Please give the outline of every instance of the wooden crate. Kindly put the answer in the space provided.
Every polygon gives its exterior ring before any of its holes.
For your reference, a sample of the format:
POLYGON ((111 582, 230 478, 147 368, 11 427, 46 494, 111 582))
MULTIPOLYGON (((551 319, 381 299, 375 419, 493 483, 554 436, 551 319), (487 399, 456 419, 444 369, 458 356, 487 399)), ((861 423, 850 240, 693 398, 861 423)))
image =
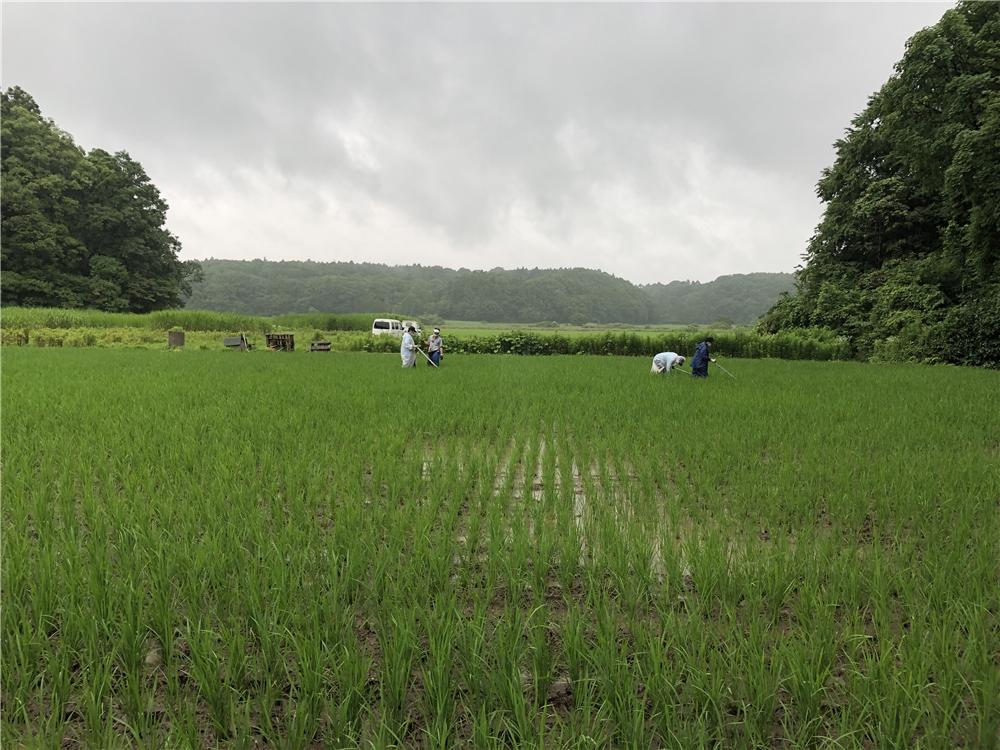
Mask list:
POLYGON ((294 351, 294 334, 288 333, 266 333, 265 338, 267 348, 273 351, 294 351))

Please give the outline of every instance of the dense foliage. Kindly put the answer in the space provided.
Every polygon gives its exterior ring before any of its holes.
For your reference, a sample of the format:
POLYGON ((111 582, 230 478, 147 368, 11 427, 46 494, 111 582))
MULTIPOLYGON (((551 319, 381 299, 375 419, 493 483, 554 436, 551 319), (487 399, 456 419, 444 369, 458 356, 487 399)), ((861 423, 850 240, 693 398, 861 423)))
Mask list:
POLYGON ((589 269, 531 269, 476 271, 428 266, 389 266, 380 264, 343 262, 329 263, 286 261, 233 261, 209 259, 201 262, 205 278, 194 286, 188 307, 263 315, 314 311, 349 312, 368 309, 401 309, 413 311, 420 316, 449 319, 522 323, 552 321, 563 323, 710 323, 720 321, 751 323, 793 285, 789 274, 754 274, 722 277, 710 283, 684 282, 638 286, 609 274, 589 269))
POLYGON ((141 166, 123 151, 112 154, 98 148, 86 153, 52 121, 44 118, 32 96, 16 86, 2 93, 2 294, 4 304, 145 312, 179 305, 198 269, 197 264, 178 260, 179 242, 164 226, 167 205, 141 166))
POLYGON ((894 74, 856 118, 844 138, 837 142, 837 159, 818 182, 818 194, 827 206, 796 280, 797 292, 780 300, 761 321, 763 330, 774 331, 805 326, 822 326, 847 336, 859 355, 881 359, 944 361, 987 366, 1000 366, 1000 3, 964 3, 946 12, 939 23, 912 36, 894 74))

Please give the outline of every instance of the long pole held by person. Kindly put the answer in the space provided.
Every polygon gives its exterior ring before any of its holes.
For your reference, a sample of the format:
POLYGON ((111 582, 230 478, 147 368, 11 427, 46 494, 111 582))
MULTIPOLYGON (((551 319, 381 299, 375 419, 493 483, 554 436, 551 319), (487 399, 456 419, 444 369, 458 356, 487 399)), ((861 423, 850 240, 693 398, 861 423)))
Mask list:
POLYGON ((724 367, 715 360, 712 360, 716 365, 718 367, 731 378, 735 380, 735 376, 724 367))

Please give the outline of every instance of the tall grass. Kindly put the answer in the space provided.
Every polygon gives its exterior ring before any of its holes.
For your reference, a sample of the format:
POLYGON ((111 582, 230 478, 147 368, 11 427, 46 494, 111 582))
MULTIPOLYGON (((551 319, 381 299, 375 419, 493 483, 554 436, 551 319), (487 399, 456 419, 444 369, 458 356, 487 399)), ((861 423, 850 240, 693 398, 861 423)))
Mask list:
POLYGON ((634 359, 601 357, 518 358, 470 355, 446 359, 441 370, 402 371, 396 355, 303 355, 5 348, 2 375, 2 710, 0 739, 5 747, 745 747, 988 747, 996 743, 1000 712, 998 551, 1000 466, 996 429, 1000 375, 952 368, 745 360, 730 366, 739 379, 650 376, 634 359))
POLYGON ((400 317, 381 313, 332 314, 324 313, 310 313, 267 317, 208 311, 186 310, 165 310, 145 314, 104 312, 95 310, 48 308, 3 307, 0 311, 0 321, 5 329, 135 328, 162 331, 176 328, 192 331, 266 332, 289 328, 310 328, 323 330, 370 331, 374 317, 400 317))
POLYGON ((401 319, 408 317, 397 313, 359 313, 347 314, 319 313, 282 314, 273 318, 275 326, 293 329, 306 329, 310 328, 326 331, 360 331, 371 332, 373 320, 378 317, 401 319))

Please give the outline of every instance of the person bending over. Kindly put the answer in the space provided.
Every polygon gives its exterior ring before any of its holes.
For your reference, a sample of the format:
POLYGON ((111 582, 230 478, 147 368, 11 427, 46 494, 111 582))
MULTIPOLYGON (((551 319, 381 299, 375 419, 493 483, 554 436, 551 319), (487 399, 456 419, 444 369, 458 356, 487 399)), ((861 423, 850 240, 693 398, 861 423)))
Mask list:
POLYGON ((656 374, 665 374, 670 372, 673 368, 682 366, 685 361, 685 357, 672 352, 663 352, 654 356, 650 373, 656 374))

